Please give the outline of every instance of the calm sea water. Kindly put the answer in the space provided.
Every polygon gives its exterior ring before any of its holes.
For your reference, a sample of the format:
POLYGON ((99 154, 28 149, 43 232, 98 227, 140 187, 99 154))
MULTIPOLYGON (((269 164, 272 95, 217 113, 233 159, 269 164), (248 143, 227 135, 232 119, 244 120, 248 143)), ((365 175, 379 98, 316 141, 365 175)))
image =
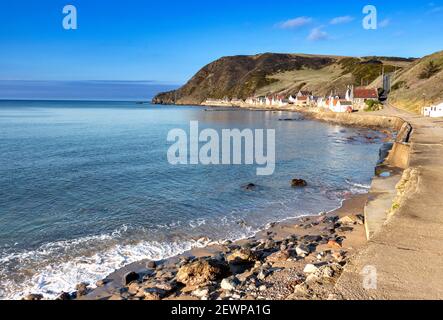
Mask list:
POLYGON ((206 237, 213 241, 251 236, 271 222, 334 209, 351 193, 367 192, 381 143, 379 139, 368 143, 366 136, 381 137, 375 131, 347 128, 314 121, 278 121, 283 118, 297 118, 297 114, 241 111, 207 111, 203 108, 141 105, 119 102, 22 102, 1 101, 0 106, 0 299, 17 298, 24 292, 42 293, 51 296, 63 290, 72 290, 81 280, 93 283, 118 268, 143 258, 158 259, 172 256, 194 247, 207 244, 206 237), (256 177, 256 166, 171 166, 167 161, 167 151, 170 145, 166 139, 169 130, 176 128, 188 129, 190 120, 198 120, 201 126, 220 130, 226 128, 276 128, 276 170, 274 176, 256 177), (309 187, 303 190, 291 189, 289 181, 300 176, 309 182, 309 187), (241 186, 251 182, 261 186, 254 192, 243 191, 241 186))

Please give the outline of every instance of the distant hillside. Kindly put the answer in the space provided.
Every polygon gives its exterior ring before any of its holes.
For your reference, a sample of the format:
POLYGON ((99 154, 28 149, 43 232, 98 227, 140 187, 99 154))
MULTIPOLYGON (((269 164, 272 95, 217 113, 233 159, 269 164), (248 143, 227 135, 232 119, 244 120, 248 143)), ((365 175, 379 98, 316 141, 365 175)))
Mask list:
POLYGON ((199 104, 209 98, 220 99, 227 97, 244 99, 253 95, 263 95, 272 93, 295 94, 299 89, 311 91, 318 95, 325 95, 333 91, 339 94, 344 94, 347 85, 352 84, 358 85, 371 83, 379 77, 383 69, 387 72, 393 72, 407 67, 415 59, 408 59, 392 57, 365 57, 361 58, 298 54, 282 54, 266 53, 252 56, 240 56, 224 57, 209 64, 200 70, 189 82, 179 89, 157 95, 153 100, 154 103, 163 104, 199 104))
POLYGON ((416 61, 406 68, 397 72, 394 78, 391 94, 389 100, 395 106, 415 112, 420 112, 421 107, 443 102, 443 50, 416 61))

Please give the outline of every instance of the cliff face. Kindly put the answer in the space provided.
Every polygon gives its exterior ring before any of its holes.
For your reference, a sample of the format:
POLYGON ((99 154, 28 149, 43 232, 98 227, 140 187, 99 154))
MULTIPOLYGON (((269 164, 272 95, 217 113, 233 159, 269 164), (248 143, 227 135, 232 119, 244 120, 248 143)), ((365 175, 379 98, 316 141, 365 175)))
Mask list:
POLYGON ((233 98, 245 99, 252 95, 263 95, 271 93, 293 94, 301 90, 312 91, 319 95, 325 95, 333 91, 340 93, 344 92, 348 84, 372 83, 381 73, 384 67, 386 72, 401 67, 411 62, 407 59, 393 58, 380 58, 374 57, 358 58, 297 54, 279 54, 267 53, 253 56, 240 56, 224 57, 205 66, 180 89, 159 94, 153 99, 153 103, 162 104, 199 104, 210 98, 214 99, 233 98))

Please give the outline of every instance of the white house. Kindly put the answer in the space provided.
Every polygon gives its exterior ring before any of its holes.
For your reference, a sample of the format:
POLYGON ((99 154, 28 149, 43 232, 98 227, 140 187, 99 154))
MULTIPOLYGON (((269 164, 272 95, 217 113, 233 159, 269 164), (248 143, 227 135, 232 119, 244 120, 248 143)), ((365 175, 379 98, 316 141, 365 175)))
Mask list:
POLYGON ((440 103, 440 104, 428 107, 423 108, 423 112, 422 112, 425 117, 443 117, 443 103, 440 103))
POLYGON ((280 102, 280 98, 279 97, 273 96, 272 101, 272 106, 279 106, 280 102))
POLYGON ((264 104, 267 106, 272 106, 283 107, 288 105, 289 103, 289 101, 284 98, 286 97, 282 96, 277 96, 273 95, 275 96, 267 96, 266 95, 264 104))
POLYGON ((288 100, 286 100, 284 96, 275 96, 274 99, 273 105, 276 106, 280 107, 284 107, 284 106, 288 105, 288 100))
POLYGON ((259 96, 261 97, 250 97, 245 100, 245 102, 247 105, 256 106, 265 106, 267 98, 263 96, 259 96))
POLYGON ((329 109, 334 112, 341 113, 351 113, 353 110, 353 105, 352 101, 349 101, 345 99, 341 99, 337 96, 338 97, 331 97, 325 102, 329 105, 329 109))
POLYGON ((319 107, 326 107, 326 108, 329 106, 325 106, 325 98, 323 97, 317 97, 316 102, 316 106, 319 107))

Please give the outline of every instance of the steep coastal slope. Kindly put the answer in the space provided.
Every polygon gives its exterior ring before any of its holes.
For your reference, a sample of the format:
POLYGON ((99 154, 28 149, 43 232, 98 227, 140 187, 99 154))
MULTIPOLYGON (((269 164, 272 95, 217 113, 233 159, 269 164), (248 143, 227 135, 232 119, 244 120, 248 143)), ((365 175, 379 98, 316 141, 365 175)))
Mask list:
POLYGON ((397 107, 415 112, 420 112, 421 107, 439 103, 443 101, 443 50, 428 56, 414 62, 408 67, 396 73, 394 80, 390 97, 390 102, 397 107))
POLYGON ((272 93, 293 94, 301 90, 312 91, 319 95, 325 95, 331 92, 344 93, 347 85, 352 84, 358 85, 363 84, 369 84, 379 77, 382 71, 391 72, 402 69, 411 63, 413 59, 385 57, 365 57, 361 58, 298 54, 282 54, 266 53, 252 56, 240 56, 224 57, 213 62, 204 67, 187 83, 181 89, 159 94, 153 99, 153 103, 162 104, 199 104, 209 98, 217 99, 228 98, 237 98, 244 99, 252 95, 262 95, 272 93))

